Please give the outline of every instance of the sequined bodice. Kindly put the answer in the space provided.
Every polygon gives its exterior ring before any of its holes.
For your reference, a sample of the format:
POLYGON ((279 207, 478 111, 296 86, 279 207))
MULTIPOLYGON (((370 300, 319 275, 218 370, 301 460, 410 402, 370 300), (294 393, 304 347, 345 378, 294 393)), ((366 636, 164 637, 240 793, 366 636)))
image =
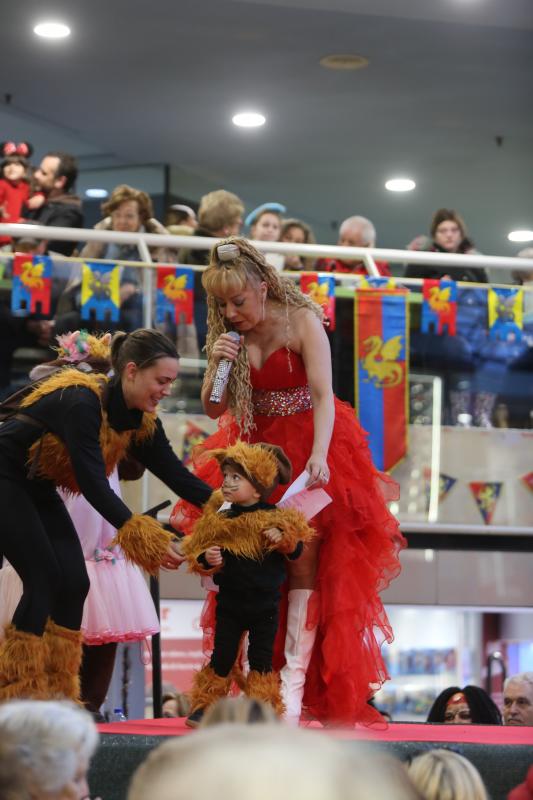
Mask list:
POLYGON ((310 411, 312 407, 311 398, 304 365, 301 356, 284 348, 280 348, 270 355, 260 370, 251 368, 253 414, 271 417, 283 417, 310 411))

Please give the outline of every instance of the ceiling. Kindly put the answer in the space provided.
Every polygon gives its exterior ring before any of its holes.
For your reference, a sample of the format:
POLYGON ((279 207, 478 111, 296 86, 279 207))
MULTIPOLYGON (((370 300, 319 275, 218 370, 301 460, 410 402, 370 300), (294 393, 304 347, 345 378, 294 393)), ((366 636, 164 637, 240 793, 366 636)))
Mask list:
POLYGON ((227 188, 243 197, 248 210, 266 200, 286 203, 289 213, 311 222, 321 242, 335 242, 337 223, 353 213, 371 217, 378 229, 378 245, 402 248, 414 235, 427 231, 432 212, 441 205, 460 209, 481 252, 509 255, 521 248, 506 241, 508 230, 533 226, 533 5, 531 0, 196 0, 90 0, 22 0, 10 7, 9 23, 0 27, 0 138, 26 138, 34 143, 36 160, 48 149, 66 149, 78 156, 83 170, 150 163, 171 164, 173 193, 195 200, 210 189, 227 188), (74 32, 68 40, 53 43, 34 38, 31 27, 46 16, 65 19, 74 32), (369 59, 367 70, 330 72, 319 65, 320 58, 330 53, 357 53, 369 59), (263 111, 269 120, 261 130, 238 130, 231 123, 232 113, 250 107, 263 111), (386 178, 407 174, 417 181, 416 191, 396 196, 383 190, 386 178))

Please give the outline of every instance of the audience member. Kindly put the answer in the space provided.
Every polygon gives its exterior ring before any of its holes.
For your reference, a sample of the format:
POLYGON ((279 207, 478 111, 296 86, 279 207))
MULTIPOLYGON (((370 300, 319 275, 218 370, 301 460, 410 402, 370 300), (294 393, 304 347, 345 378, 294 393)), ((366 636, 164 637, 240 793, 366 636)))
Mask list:
MULTIPOLYGON (((83 217, 81 201, 72 191, 78 172, 77 163, 73 156, 63 152, 49 152, 43 159, 39 167, 35 172, 34 178, 37 190, 45 195, 45 202, 38 208, 30 209, 25 215, 28 220, 44 226, 79 228, 83 227, 83 217)), ((71 256, 77 244, 71 241, 53 241, 49 240, 45 246, 46 251, 71 256)))
POLYGON ((279 723, 279 718, 274 711, 271 705, 260 700, 243 695, 238 697, 226 697, 222 698, 208 708, 201 720, 199 727, 204 728, 226 723, 248 724, 259 723, 279 723))
POLYGON ((178 203, 171 205, 168 209, 166 223, 168 230, 172 233, 174 233, 173 228, 177 227, 182 228, 186 227, 194 230, 198 224, 196 213, 190 206, 178 203))
POLYGON ((194 736, 173 738, 151 752, 134 774, 128 794, 128 800, 209 800, 215 797, 219 800, 293 800, 300 798, 311 800, 422 800, 400 763, 360 745, 348 749, 339 741, 315 731, 288 728, 282 725, 251 725, 225 724, 198 731, 194 736))
MULTIPOLYGON (((452 209, 441 208, 435 212, 431 224, 429 237, 424 235, 416 237, 406 248, 410 250, 456 254, 474 254, 478 253, 467 234, 466 226, 462 218, 456 210, 452 209)), ((411 264, 406 267, 405 277, 414 278, 438 279, 449 276, 458 281, 485 283, 489 280, 483 268, 469 267, 451 268, 447 266, 416 264, 411 264)))
POLYGON ((414 785, 426 800, 488 800, 488 795, 480 775, 474 765, 461 755, 446 749, 435 749, 414 757, 408 766, 407 771, 414 785))
POLYGON ((510 791, 506 800, 533 800, 533 766, 531 766, 528 771, 524 782, 520 784, 510 791))
MULTIPOLYGON (((225 190, 217 190, 204 195, 201 199, 198 214, 198 225, 194 232, 194 236, 215 238, 238 235, 243 223, 244 205, 238 196, 225 190)), ((194 283, 194 318, 197 335, 197 343, 200 351, 204 348, 207 330, 207 314, 206 295, 201 282, 201 272, 196 272, 194 283)), ((184 248, 179 253, 179 264, 205 265, 209 263, 210 249, 188 249, 184 248)))
MULTIPOLYGON (((364 217, 360 216, 351 216, 343 221, 339 229, 338 246, 347 247, 376 247, 376 231, 372 222, 364 217)), ((345 259, 325 258, 318 261, 315 267, 320 271, 326 271, 367 275, 367 269, 363 260, 359 258, 352 260, 345 259)), ((380 275, 388 276, 391 274, 388 264, 382 261, 375 261, 380 275)))
MULTIPOLYGON (((245 225, 250 227, 250 234, 248 238, 259 241, 266 241, 270 242, 279 241, 282 223, 282 213, 285 213, 286 207, 280 203, 272 202, 267 202, 259 206, 248 215, 245 221, 245 225)), ((274 267, 277 271, 281 271, 284 266, 284 256, 279 253, 272 253, 265 252, 264 255, 269 264, 274 267)))
POLYGON ((502 719, 500 711, 486 691, 476 686, 468 685, 461 689, 456 686, 449 687, 440 693, 433 703, 427 718, 427 723, 502 725, 502 719))
MULTIPOLYGON (((225 190, 217 190, 204 195, 201 199, 198 214, 198 226, 194 232, 195 236, 217 238, 238 235, 243 223, 242 216, 244 212, 244 207, 241 200, 234 194, 225 190)), ((179 264, 190 264, 207 265, 209 261, 209 250, 184 249, 179 252, 179 264)))
POLYGON ((533 726, 533 672, 524 672, 508 677, 504 684, 503 709, 503 719, 505 725, 514 726, 533 726))
POLYGON ((3 703, 0 707, 0 797, 4 800, 85 800, 88 796, 87 773, 90 760, 97 746, 98 735, 90 714, 69 702, 23 700, 3 703))
MULTIPOLYGON (((116 187, 107 201, 102 204, 102 211, 105 217, 95 225, 95 230, 124 232, 129 233, 144 232, 164 235, 169 233, 159 221, 153 218, 153 208, 149 194, 124 184, 116 187)), ((120 315, 119 328, 129 332, 142 326, 142 270, 132 267, 121 268, 120 287, 120 315)), ((81 265, 76 264, 68 284, 58 302, 56 322, 56 334, 82 327, 80 312, 81 306, 81 265)), ((85 259, 105 259, 125 261, 142 261, 137 245, 90 241, 83 247, 80 256, 85 259)), ((166 247, 153 246, 149 248, 152 259, 156 262, 171 263, 176 261, 176 251, 166 247)), ((110 326, 104 325, 103 330, 110 326)))
MULTIPOLYGON (((316 244, 316 239, 311 227, 301 220, 295 219, 285 219, 282 224, 280 241, 295 244, 316 244)), ((314 257, 305 257, 295 254, 284 256, 284 269, 295 271, 312 271, 314 267, 315 261, 314 257)))
POLYGON ((273 202, 268 202, 259 206, 248 215, 245 221, 245 225, 250 227, 250 239, 261 241, 278 241, 280 237, 282 224, 282 219, 281 214, 286 212, 286 207, 281 204, 273 202))
POLYGON ((190 701, 187 694, 174 691, 170 691, 165 693, 162 698, 162 713, 164 718, 171 718, 186 717, 190 712, 190 701))

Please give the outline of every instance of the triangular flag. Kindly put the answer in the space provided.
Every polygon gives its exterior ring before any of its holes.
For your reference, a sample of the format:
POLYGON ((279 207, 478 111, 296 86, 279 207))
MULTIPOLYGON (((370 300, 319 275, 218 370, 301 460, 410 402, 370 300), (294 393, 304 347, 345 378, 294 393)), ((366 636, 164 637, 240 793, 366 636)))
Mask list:
POLYGON ((490 524, 492 520, 501 491, 503 484, 502 482, 470 482, 469 486, 475 499, 485 524, 490 524))

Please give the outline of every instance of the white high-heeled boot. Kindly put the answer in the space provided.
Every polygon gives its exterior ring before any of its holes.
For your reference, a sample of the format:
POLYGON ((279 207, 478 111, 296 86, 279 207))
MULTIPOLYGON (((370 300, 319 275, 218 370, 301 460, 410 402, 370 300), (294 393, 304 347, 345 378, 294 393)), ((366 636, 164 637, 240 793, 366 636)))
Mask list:
POLYGON ((295 589, 288 592, 288 602, 287 625, 285 644, 285 653, 286 663, 280 672, 281 682, 281 692, 285 710, 284 718, 289 724, 297 725, 300 718, 306 673, 309 664, 316 635, 316 627, 307 630, 306 624, 309 599, 314 591, 310 589, 295 589))

